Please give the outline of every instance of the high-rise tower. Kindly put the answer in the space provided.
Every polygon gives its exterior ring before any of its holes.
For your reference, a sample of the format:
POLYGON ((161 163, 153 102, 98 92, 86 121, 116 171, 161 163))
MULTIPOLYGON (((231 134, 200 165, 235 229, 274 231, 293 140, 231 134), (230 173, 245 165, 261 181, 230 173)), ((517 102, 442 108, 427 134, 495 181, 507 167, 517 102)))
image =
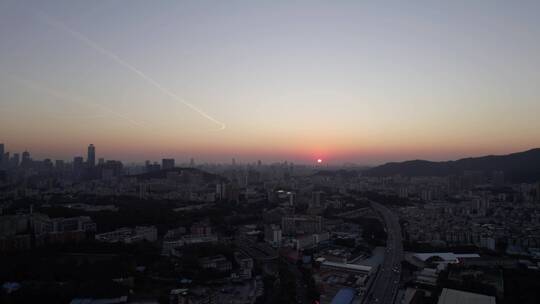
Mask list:
POLYGON ((175 166, 175 159, 171 158, 165 158, 163 159, 162 160, 162 164, 161 168, 164 170, 173 169, 175 166))
POLYGON ((29 152, 25 150, 22 154, 22 158, 21 163, 22 166, 27 166, 29 165, 31 161, 30 154, 29 152))
POLYGON ((4 152, 5 147, 4 149, 4 144, 2 143, 0 143, 0 166, 1 166, 3 162, 4 156, 5 150, 4 152))
POLYGON ((88 167, 94 167, 96 163, 95 152, 95 148, 93 144, 91 144, 88 146, 87 159, 87 163, 88 167))

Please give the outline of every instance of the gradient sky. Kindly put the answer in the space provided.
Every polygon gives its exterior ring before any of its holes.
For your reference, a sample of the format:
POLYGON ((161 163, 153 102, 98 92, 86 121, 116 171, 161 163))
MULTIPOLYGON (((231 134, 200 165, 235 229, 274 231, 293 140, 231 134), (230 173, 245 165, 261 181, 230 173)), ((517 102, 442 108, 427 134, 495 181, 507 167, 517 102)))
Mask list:
POLYGON ((198 160, 223 161, 235 157, 239 160, 286 160, 308 163, 319 157, 336 164, 348 161, 364 164, 418 158, 437 160, 479 155, 508 153, 540 146, 540 1, 229 1, 12 1, 0 0, 0 139, 10 151, 30 150, 35 157, 66 158, 83 154, 88 143, 96 144, 98 157, 132 160, 156 159, 171 156, 181 161, 193 156, 198 160))

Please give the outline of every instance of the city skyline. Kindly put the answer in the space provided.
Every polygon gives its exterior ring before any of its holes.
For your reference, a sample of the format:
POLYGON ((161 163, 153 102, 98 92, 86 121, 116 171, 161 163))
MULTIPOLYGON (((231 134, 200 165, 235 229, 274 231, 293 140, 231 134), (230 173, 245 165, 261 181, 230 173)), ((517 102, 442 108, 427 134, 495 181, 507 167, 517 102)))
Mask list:
POLYGON ((368 1, 284 0, 262 1, 111 0, 91 1, 54 0, 0 0, 0 303, 251 304, 515 304, 540 303, 540 45, 540 0, 368 1))
MULTIPOLYGON (((213 161, 205 159, 197 159, 193 157, 177 157, 173 155, 162 154, 158 157, 151 158, 130 160, 123 158, 113 158, 102 155, 96 153, 96 147, 93 143, 88 145, 86 151, 86 155, 80 154, 75 154, 70 157, 64 158, 57 158, 49 156, 41 157, 36 157, 32 152, 27 149, 21 152, 8 149, 5 143, 0 142, 0 165, 4 160, 6 166, 9 162, 16 165, 21 165, 26 161, 36 161, 39 163, 43 161, 61 162, 62 167, 65 162, 74 164, 78 162, 80 166, 84 165, 88 168, 93 168, 99 165, 103 165, 108 161, 124 163, 130 166, 150 165, 154 166, 158 165, 163 169, 169 169, 183 167, 193 167, 196 165, 230 165, 234 166, 253 165, 264 165, 287 164, 305 166, 311 166, 314 168, 332 168, 349 167, 353 166, 366 169, 382 167, 389 165, 404 163, 420 160, 435 163, 466 161, 476 158, 495 157, 506 157, 529 153, 537 153, 540 148, 535 148, 503 154, 491 154, 472 156, 470 155, 455 159, 430 160, 426 159, 413 158, 395 162, 389 161, 384 163, 371 165, 348 162, 339 163, 334 160, 320 158, 320 157, 313 159, 308 162, 296 162, 290 159, 273 160, 267 161, 260 159, 237 159, 235 156, 227 160, 223 160, 213 161)), ((37 156, 42 154, 36 153, 37 156)))
POLYGON ((367 165, 410 159, 442 160, 490 154, 503 154, 540 147, 540 123, 535 114, 539 112, 540 51, 540 23, 534 14, 539 8, 537 2, 523 2, 519 6, 497 1, 466 3, 412 3, 387 6, 370 3, 279 2, 257 5, 248 2, 168 3, 153 5, 142 2, 130 3, 127 13, 125 1, 90 3, 5 1, 0 3, 1 9, 0 52, 0 139, 15 150, 33 150, 37 156, 70 159, 72 155, 85 154, 79 149, 92 141, 106 157, 130 161, 170 157, 225 162, 232 157, 249 161, 278 161, 287 159, 299 163, 311 163, 321 158, 335 164, 350 162, 367 165))

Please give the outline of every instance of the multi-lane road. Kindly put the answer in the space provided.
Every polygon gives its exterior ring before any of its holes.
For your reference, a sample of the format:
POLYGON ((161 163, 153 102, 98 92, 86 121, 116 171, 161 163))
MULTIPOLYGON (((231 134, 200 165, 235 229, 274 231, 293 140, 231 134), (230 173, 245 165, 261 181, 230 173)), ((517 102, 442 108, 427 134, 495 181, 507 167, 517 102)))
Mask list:
POLYGON ((385 253, 384 261, 380 267, 376 276, 371 286, 367 292, 364 303, 372 303, 393 304, 398 290, 401 272, 401 262, 403 258, 402 236, 398 216, 389 209, 379 203, 371 202, 372 208, 379 213, 384 222, 387 233, 387 243, 385 253))

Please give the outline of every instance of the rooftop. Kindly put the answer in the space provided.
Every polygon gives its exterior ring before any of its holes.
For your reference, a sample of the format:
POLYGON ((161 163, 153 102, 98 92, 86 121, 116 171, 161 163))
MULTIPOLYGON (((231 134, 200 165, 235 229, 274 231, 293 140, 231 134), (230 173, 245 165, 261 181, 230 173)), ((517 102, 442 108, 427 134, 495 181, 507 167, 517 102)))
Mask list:
POLYGON ((496 302, 495 297, 479 294, 467 292, 451 289, 444 288, 439 298, 438 304, 495 304, 496 302))
POLYGON ((461 258, 478 258, 481 256, 477 254, 457 254, 450 252, 442 252, 440 253, 415 253, 414 256, 415 257, 420 260, 424 262, 433 257, 437 257, 442 259, 443 261, 448 262, 456 262, 461 258))
POLYGON ((354 264, 340 263, 328 261, 324 261, 321 265, 322 266, 337 268, 347 270, 363 272, 367 272, 370 273, 372 269, 372 267, 368 266, 354 264))
POLYGON ((334 297, 331 302, 331 304, 348 304, 352 303, 354 299, 356 294, 356 290, 352 288, 343 288, 338 291, 338 292, 334 297))

